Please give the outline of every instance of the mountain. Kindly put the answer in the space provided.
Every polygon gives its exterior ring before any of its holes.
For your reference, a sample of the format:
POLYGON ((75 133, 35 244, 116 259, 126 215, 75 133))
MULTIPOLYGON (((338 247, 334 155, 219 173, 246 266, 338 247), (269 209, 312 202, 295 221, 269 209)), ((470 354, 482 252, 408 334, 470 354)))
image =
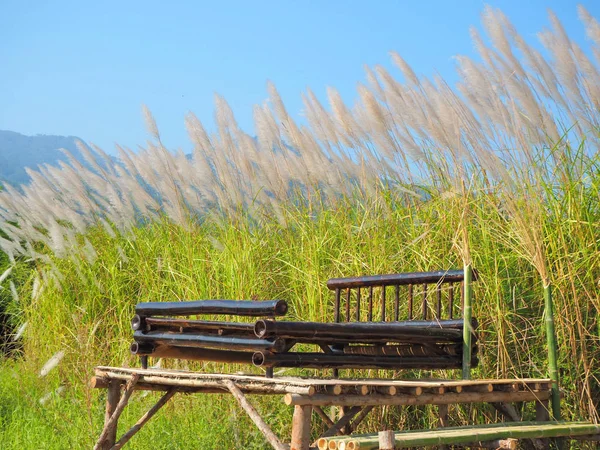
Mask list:
POLYGON ((66 161, 66 157, 58 149, 65 148, 75 155, 79 155, 76 144, 77 137, 71 136, 40 135, 28 136, 12 131, 0 130, 0 184, 4 181, 16 185, 28 182, 29 178, 25 171, 25 167, 36 168, 39 164, 48 163, 55 164, 58 160, 66 161))

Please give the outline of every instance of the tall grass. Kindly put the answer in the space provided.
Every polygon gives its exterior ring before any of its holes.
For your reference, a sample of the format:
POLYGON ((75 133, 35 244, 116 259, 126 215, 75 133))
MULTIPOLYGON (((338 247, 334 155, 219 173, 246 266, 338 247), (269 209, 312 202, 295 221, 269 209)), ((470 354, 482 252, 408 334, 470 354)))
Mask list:
MULTIPOLYGON (((324 287, 328 277, 458 267, 471 264, 481 272, 475 287, 474 316, 480 319, 481 362, 473 377, 547 376, 542 289, 551 284, 554 289, 561 383, 566 392, 562 416, 598 420, 600 337, 600 189, 598 139, 600 24, 580 9, 591 42, 595 61, 565 34, 557 18, 550 15, 552 29, 539 35, 549 57, 527 43, 499 11, 487 8, 483 16, 489 44, 475 31, 471 32, 482 62, 457 57, 461 80, 454 89, 441 79, 419 78, 399 55, 391 55, 405 80, 401 82, 381 66, 367 70, 367 84, 358 86, 359 102, 350 108, 335 90, 328 90, 329 112, 310 91, 304 96, 306 124, 295 123, 271 84, 269 103, 255 108, 256 138, 240 129, 224 99, 216 97, 216 131, 210 134, 192 114, 185 121, 195 148, 192 157, 166 150, 150 112, 145 112, 152 139, 139 153, 119 148, 121 159, 115 163, 100 149, 80 146, 89 168, 77 162, 31 171, 32 182, 21 191, 11 187, 0 193, 0 246, 14 271, 27 274, 18 284, 18 302, 10 300, 14 327, 26 322, 23 361, 3 363, 0 375, 0 421, 0 439, 9 448, 31 448, 37 440, 57 448, 90 446, 100 426, 102 402, 86 385, 95 364, 135 365, 127 350, 131 335, 129 320, 137 301, 206 298, 285 298, 291 303, 291 317, 309 320, 330 320, 332 299, 324 287), (38 374, 45 362, 59 351, 66 353, 56 368, 43 377, 38 374), (70 433, 64 433, 64 423, 76 423, 70 433), (61 438, 44 440, 50 430, 61 438)), ((186 441, 203 429, 201 448, 264 445, 229 399, 218 397, 214 403, 188 397, 166 411, 173 419, 157 418, 158 427, 143 431, 134 444, 144 449, 144 437, 151 438, 152 448, 187 448, 186 441), (237 415, 243 426, 215 418, 222 407, 237 415), (196 426, 189 417, 215 417, 196 426)), ((397 413, 384 408, 374 411, 369 426, 431 426, 436 418, 429 410, 407 408, 397 413)), ((289 432, 286 408, 272 400, 263 400, 258 408, 271 413, 277 431, 289 432)), ((493 419, 491 411, 476 407, 456 410, 457 421, 493 419)), ((209 370, 223 367, 170 361, 167 366, 209 370)), ((133 421, 149 398, 136 403, 124 421, 133 421)), ((4 297, 13 272, 2 283, 4 297)), ((371 371, 363 375, 384 376, 384 372, 371 371)), ((458 376, 451 371, 435 375, 458 376)))

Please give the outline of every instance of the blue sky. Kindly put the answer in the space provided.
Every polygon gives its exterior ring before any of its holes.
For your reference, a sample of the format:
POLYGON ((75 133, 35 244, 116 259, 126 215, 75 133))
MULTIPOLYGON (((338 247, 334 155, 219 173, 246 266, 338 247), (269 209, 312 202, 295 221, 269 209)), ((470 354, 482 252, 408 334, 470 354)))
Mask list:
MULTIPOLYGON (((140 108, 143 102, 149 106, 156 118, 165 143, 172 148, 190 149, 183 121, 186 113, 193 110, 210 130, 213 122, 213 96, 215 92, 226 97, 243 128, 252 133, 252 106, 266 99, 266 80, 276 84, 291 114, 300 118, 302 106, 300 94, 309 86, 324 100, 326 86, 336 86, 346 101, 354 101, 356 83, 364 80, 363 64, 392 67, 388 52, 395 49, 420 74, 430 75, 437 72, 450 81, 455 80, 453 56, 459 54, 474 55, 468 32, 471 25, 481 28, 480 15, 486 3, 504 10, 527 40, 535 40, 535 34, 548 24, 546 9, 550 8, 558 14, 570 35, 585 46, 585 33, 577 18, 576 2, 527 0, 513 1, 391 1, 317 0, 279 1, 105 1, 101 2, 2 0, 0 4, 0 128, 28 134, 76 135, 113 153, 114 142, 134 148, 147 140, 140 108)), ((580 1, 595 17, 600 18, 600 1, 580 1)))

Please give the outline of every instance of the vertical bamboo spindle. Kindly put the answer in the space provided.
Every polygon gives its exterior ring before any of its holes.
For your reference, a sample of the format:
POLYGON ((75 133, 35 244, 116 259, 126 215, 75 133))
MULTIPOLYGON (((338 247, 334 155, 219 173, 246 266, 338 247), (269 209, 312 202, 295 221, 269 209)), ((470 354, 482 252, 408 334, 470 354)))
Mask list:
POLYGON ((462 374, 462 378, 466 380, 470 379, 471 363, 471 349, 472 327, 472 268, 470 264, 464 265, 464 276, 463 319, 463 353, 462 374))
POLYGON ((386 287, 382 285, 381 298, 381 303, 382 307, 381 314, 381 321, 385 323, 386 317, 386 287))
POLYGON ((408 319, 411 320, 413 319, 413 286, 411 283, 408 287, 409 291, 408 296, 409 294, 408 305, 408 319))
POLYGON ((552 296, 551 285, 544 286, 545 312, 545 320, 548 351, 549 376, 552 381, 552 395, 551 400, 552 408, 552 412, 554 420, 561 420, 559 385, 559 378, 557 362, 557 346, 554 322, 554 318, 552 296))
POLYGON ((337 288, 335 292, 335 299, 334 316, 334 320, 336 323, 340 322, 340 305, 341 289, 337 288))
POLYGON ((395 306, 394 319, 395 321, 399 321, 399 313, 400 293, 400 286, 396 284, 395 289, 395 306))
POLYGON ((369 322, 372 321, 373 303, 373 286, 371 286, 369 287, 368 306, 368 320, 369 322))
POLYGON ((350 321, 351 301, 351 290, 349 287, 346 292, 346 322, 348 322, 350 321))

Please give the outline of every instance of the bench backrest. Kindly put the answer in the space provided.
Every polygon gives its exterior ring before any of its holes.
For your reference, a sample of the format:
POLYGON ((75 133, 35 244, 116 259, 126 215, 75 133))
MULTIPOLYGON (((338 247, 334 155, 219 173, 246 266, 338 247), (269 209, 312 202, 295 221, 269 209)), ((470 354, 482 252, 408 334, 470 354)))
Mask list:
MULTIPOLYGON (((418 320, 441 320, 461 318, 464 283, 464 270, 450 270, 449 271, 419 272, 359 277, 330 279, 327 283, 327 287, 335 292, 334 315, 334 322, 344 322, 418 320)), ((473 271, 473 280, 477 280, 477 273, 473 271)))

